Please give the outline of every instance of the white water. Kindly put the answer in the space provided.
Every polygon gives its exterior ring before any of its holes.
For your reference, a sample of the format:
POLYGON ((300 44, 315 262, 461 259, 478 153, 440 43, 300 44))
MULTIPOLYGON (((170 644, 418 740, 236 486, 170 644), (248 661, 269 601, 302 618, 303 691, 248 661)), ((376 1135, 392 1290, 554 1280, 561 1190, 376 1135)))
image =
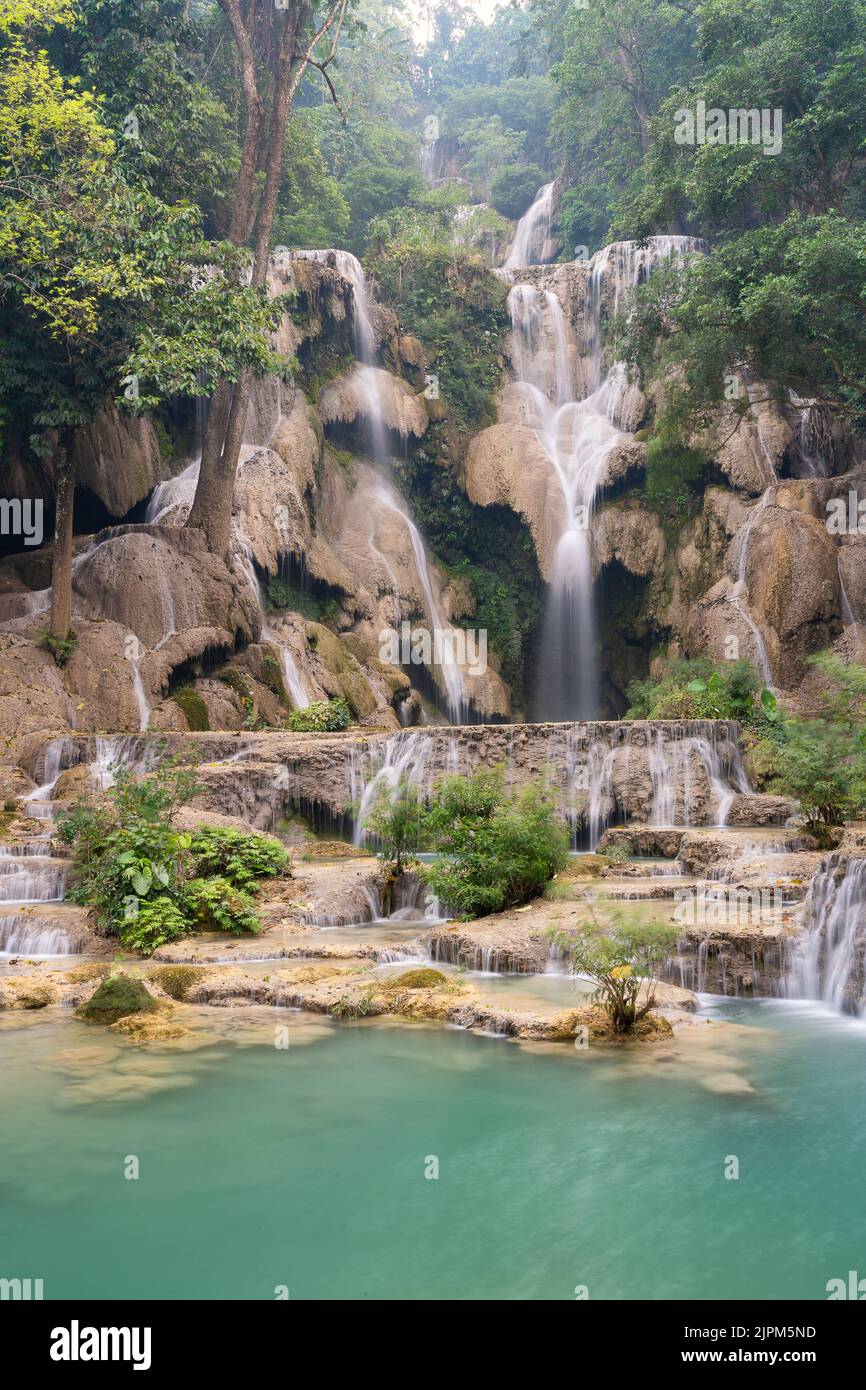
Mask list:
POLYGON ((741 531, 737 581, 729 595, 728 600, 749 628, 755 643, 755 653, 759 671, 766 688, 773 690, 773 676, 765 640, 757 624, 748 610, 748 586, 747 577, 749 556, 753 529, 765 508, 773 502, 775 497, 775 489, 772 485, 767 488, 751 511, 745 524, 741 531))
POLYGON ((655 237, 643 248, 633 242, 615 243, 599 252, 590 263, 588 290, 589 323, 584 346, 590 392, 578 400, 573 362, 578 346, 570 342, 570 329, 557 294, 526 283, 513 284, 508 300, 512 323, 512 360, 528 426, 532 428, 556 479, 561 503, 539 667, 537 717, 554 721, 596 717, 600 702, 600 663, 596 649, 591 542, 592 514, 607 458, 616 445, 626 439, 618 422, 629 417, 633 388, 621 363, 603 370, 601 325, 606 314, 615 317, 628 294, 663 260, 699 249, 699 243, 688 237, 655 237))
POLYGON ((866 991, 864 987, 864 953, 866 949, 866 857, 850 857, 846 864, 842 855, 831 854, 824 861, 813 882, 803 910, 804 933, 785 982, 785 992, 789 997, 821 1000, 838 1010, 863 1016, 866 1012, 866 991))
POLYGON ((541 263, 551 259, 551 238, 555 181, 551 181, 540 189, 531 206, 519 221, 508 256, 502 269, 509 270, 541 263))
MULTIPOLYGON (((365 274, 359 260, 348 251, 295 251, 296 256, 324 263, 332 256, 339 273, 351 284, 354 313, 356 354, 362 367, 354 378, 365 399, 365 414, 368 424, 370 453, 380 475, 374 487, 374 496, 379 504, 399 517, 407 530, 425 602, 426 614, 432 636, 453 631, 441 607, 423 537, 390 477, 388 437, 384 418, 376 360, 376 343, 372 320, 372 310, 365 274)), ((460 645, 448 639, 439 643, 443 658, 439 669, 446 696, 448 716, 454 724, 464 718, 468 705, 463 671, 453 655, 460 645)), ((385 563, 396 594, 393 572, 379 549, 372 546, 374 556, 385 563)))

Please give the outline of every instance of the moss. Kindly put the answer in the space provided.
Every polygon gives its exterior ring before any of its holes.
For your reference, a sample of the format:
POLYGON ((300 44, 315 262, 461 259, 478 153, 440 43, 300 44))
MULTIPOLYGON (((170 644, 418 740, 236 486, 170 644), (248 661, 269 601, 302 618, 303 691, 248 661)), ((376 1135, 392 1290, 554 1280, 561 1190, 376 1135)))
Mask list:
POLYGON ((231 666, 218 674, 218 679, 232 690, 243 700, 247 700, 251 698, 248 684, 237 667, 231 666))
POLYGON ((178 1001, 185 1000, 191 988, 206 977, 207 970, 189 965, 165 965, 150 973, 149 977, 172 998, 178 1001))
POLYGON ((130 1014, 156 1011, 157 1005, 141 980, 120 973, 104 980, 87 1002, 76 1010, 76 1016, 86 1021, 111 1024, 130 1014))
POLYGON ((182 687, 171 694, 169 698, 173 700, 184 715, 190 731, 208 731, 210 727, 207 705, 201 696, 191 687, 182 687))
POLYGON ((260 676, 261 683, 277 697, 283 706, 290 709, 294 708, 285 687, 282 670, 279 661, 269 652, 262 657, 261 663, 260 676))
POLYGON ((106 963, 87 963, 76 966, 65 974, 68 981, 76 983, 88 983, 96 979, 103 979, 111 972, 111 966, 106 963))
POLYGON ((341 638, 319 623, 311 622, 307 624, 308 641, 321 657, 325 665, 337 680, 342 694, 356 718, 362 719, 374 713, 377 707, 376 697, 358 662, 341 638))
POLYGON ((434 968, 426 967, 420 967, 403 973, 389 982, 393 987, 403 989, 435 989, 448 986, 450 982, 446 976, 434 968))

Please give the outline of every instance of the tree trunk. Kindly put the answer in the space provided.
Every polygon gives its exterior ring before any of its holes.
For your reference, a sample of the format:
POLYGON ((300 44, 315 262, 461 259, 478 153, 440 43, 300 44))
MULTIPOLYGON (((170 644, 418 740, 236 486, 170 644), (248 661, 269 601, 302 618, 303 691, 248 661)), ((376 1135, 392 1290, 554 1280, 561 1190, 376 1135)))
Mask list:
POLYGON ((75 489, 75 469, 71 439, 63 438, 58 448, 55 467, 56 489, 56 513, 52 563, 52 600, 50 620, 50 636, 64 643, 70 636, 72 609, 73 513, 75 489))
MULTIPOLYGON (((253 213, 253 188, 256 171, 265 175, 256 231, 251 286, 263 286, 267 279, 270 244, 283 165, 287 116, 317 42, 332 29, 331 58, 336 49, 347 0, 333 0, 316 32, 304 44, 301 37, 310 18, 309 3, 294 4, 282 32, 275 79, 266 154, 263 162, 257 159, 263 106, 258 92, 252 42, 256 4, 252 4, 245 26, 237 0, 218 0, 232 28, 241 65, 245 114, 244 148, 233 207, 231 239, 239 246, 249 238, 253 213)), ((221 381, 214 394, 205 438, 195 498, 186 525, 203 529, 211 552, 228 559, 234 486, 253 379, 252 371, 244 370, 233 387, 221 381)))

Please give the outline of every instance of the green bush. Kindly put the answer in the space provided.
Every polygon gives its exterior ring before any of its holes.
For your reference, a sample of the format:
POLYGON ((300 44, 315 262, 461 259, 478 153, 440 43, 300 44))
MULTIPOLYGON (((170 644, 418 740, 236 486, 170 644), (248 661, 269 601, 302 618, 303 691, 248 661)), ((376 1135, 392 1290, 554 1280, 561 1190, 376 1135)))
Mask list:
POLYGON ((528 210, 539 190, 549 180, 540 166, 534 164, 511 165, 501 170, 493 179, 490 188, 490 201, 497 212, 510 219, 519 219, 528 210))
POLYGON ((196 793, 195 774, 170 764, 139 780, 119 771, 114 786, 101 798, 84 797, 59 819, 59 834, 73 850, 71 898, 96 909, 98 926, 105 934, 118 936, 124 946, 149 954, 159 946, 199 929, 257 933, 262 929, 253 898, 260 879, 286 872, 290 857, 280 844, 266 836, 243 833, 232 828, 206 828, 191 834, 178 834, 171 825, 174 813, 196 793))
POLYGON ((183 903, 187 914, 200 929, 224 931, 236 935, 247 933, 257 935, 262 929, 262 923, 255 909, 255 903, 250 893, 236 887, 227 879, 220 876, 205 878, 194 878, 183 884, 183 903))
POLYGON ((126 921, 120 933, 120 940, 125 947, 138 950, 148 955, 162 945, 185 936, 189 930, 189 922, 175 901, 166 894, 152 898, 148 898, 138 903, 137 908, 126 921))
POLYGON ((345 699, 339 697, 333 700, 312 702, 307 708, 294 711, 288 716, 288 727, 294 732, 338 732, 349 728, 352 722, 351 712, 345 699))
POLYGON ((725 719, 736 720, 749 727, 762 730, 775 719, 775 700, 770 691, 762 691, 760 680, 751 664, 745 660, 726 663, 716 669, 706 657, 694 661, 677 659, 667 661, 659 677, 631 683, 628 693, 630 704, 625 717, 631 719, 725 719))
POLYGON ((470 777, 450 776, 440 785, 428 816, 429 836, 443 857, 423 869, 425 879, 451 912, 466 918, 506 910, 540 895, 545 885, 568 861, 569 838, 564 826, 556 819, 552 803, 538 785, 530 785, 515 795, 505 792, 503 770, 477 772, 470 777))
POLYGON ((549 934, 552 943, 560 949, 575 973, 593 979, 597 985, 595 998, 607 1012, 615 1035, 632 1033, 636 1026, 655 1005, 655 993, 663 966, 675 949, 678 933, 677 928, 662 922, 633 923, 619 913, 608 926, 595 921, 576 936, 554 929, 549 934))
POLYGON ((258 878, 273 877, 285 873, 291 857, 279 842, 264 835, 247 834, 232 828, 213 828, 207 827, 195 832, 191 837, 190 853, 194 861, 194 872, 196 877, 220 876, 237 888, 246 888, 258 878))
POLYGON ((376 838, 380 845, 379 856, 398 874, 402 873, 407 862, 412 862, 424 847, 428 837, 426 808, 416 786, 404 780, 394 788, 383 787, 364 820, 364 830, 376 838))

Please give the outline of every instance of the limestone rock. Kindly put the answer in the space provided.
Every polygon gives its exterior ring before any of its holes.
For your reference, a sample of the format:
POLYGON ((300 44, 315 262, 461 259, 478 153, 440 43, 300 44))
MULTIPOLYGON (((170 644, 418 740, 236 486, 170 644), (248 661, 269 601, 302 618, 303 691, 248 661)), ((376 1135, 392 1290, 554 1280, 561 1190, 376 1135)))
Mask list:
POLYGON ((122 415, 112 401, 99 411, 91 424, 76 433, 75 458, 77 482, 96 496, 113 516, 121 519, 156 486, 162 475, 160 452, 154 428, 148 418, 122 415))
POLYGON ((318 408, 323 425, 352 424, 360 418, 370 418, 372 413, 371 403, 375 392, 381 405, 383 422, 387 428, 405 438, 411 435, 418 438, 424 435, 428 427, 429 419, 423 394, 416 394, 405 381, 380 368, 358 364, 352 372, 328 383, 319 395, 318 408))

